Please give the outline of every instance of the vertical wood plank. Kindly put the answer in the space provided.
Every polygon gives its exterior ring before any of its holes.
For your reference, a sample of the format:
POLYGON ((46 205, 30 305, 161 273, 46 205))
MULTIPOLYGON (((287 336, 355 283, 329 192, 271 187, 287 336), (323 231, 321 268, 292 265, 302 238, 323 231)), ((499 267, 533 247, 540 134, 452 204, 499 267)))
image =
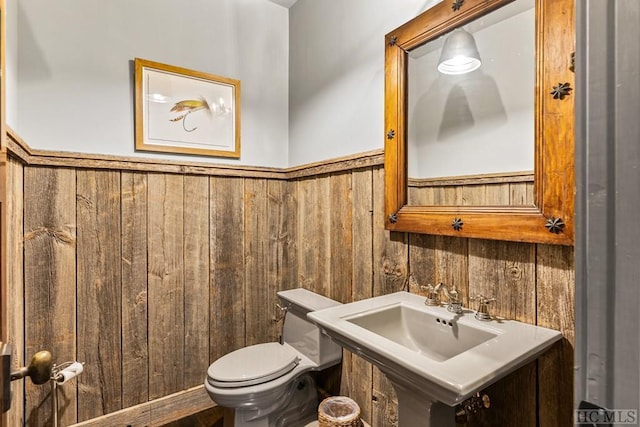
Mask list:
POLYGON ((330 264, 330 292, 329 297, 342 303, 346 303, 352 300, 353 258, 353 236, 352 231, 353 217, 351 172, 332 175, 330 179, 330 204, 326 207, 330 212, 330 228, 329 232, 330 246, 330 255, 328 259, 330 264))
MULTIPOLYGON (((7 283, 7 300, 11 302, 5 306, 7 323, 8 341, 13 344, 14 354, 12 361, 12 370, 16 370, 25 365, 24 344, 25 321, 24 314, 25 303, 24 298, 24 256, 23 252, 24 210, 24 169, 21 163, 10 157, 7 163, 7 178, 8 182, 6 198, 6 229, 7 267, 6 277, 7 283)), ((15 381, 11 384, 13 396, 11 408, 7 415, 7 426, 23 426, 25 417, 25 390, 24 381, 15 381)))
POLYGON ((246 326, 246 344, 251 345, 268 341, 271 334, 274 323, 272 319, 276 300, 275 289, 269 288, 267 267, 269 243, 266 238, 268 231, 267 192, 267 182, 263 179, 245 179, 244 201, 245 205, 245 230, 244 234, 245 246, 244 256, 245 260, 246 326))
POLYGON ((184 267, 183 252, 183 177, 178 175, 160 174, 148 174, 148 282, 149 326, 149 399, 155 399, 183 389, 184 365, 184 267))
POLYGON ((314 252, 316 249, 316 236, 318 224, 315 212, 317 204, 316 193, 316 183, 315 179, 302 179, 297 181, 298 217, 297 215, 298 228, 298 268, 299 284, 303 287, 310 290, 315 290, 317 287, 314 276, 318 268, 319 256, 314 252))
MULTIPOLYGON (((296 245, 297 229, 296 225, 297 211, 297 201, 295 195, 295 184, 278 180, 268 180, 267 185, 268 242, 267 253, 267 284, 270 294, 274 296, 269 307, 269 313, 273 315, 273 308, 277 300, 276 296, 278 291, 297 287, 297 258, 296 245)), ((267 336, 267 341, 276 341, 281 331, 281 323, 270 320, 269 323, 270 327, 267 336)))
MULTIPOLYGON (((382 169, 375 169, 373 173, 373 256, 374 262, 373 267, 374 273, 373 296, 383 295, 402 290, 407 290, 408 253, 407 244, 407 237, 405 233, 389 232, 384 229, 383 207, 384 199, 384 173, 382 169)), ((374 367, 373 378, 373 393, 374 399, 372 419, 373 423, 372 427, 393 426, 397 421, 397 406, 395 393, 390 383, 378 369, 374 367)))
POLYGON ((437 283, 438 271, 436 267, 436 236, 432 235, 418 234, 409 234, 409 263, 410 279, 408 283, 408 292, 419 294, 425 294, 419 287, 432 283, 437 283))
MULTIPOLYGON (((340 173, 331 176, 330 196, 331 200, 331 231, 330 240, 332 256, 330 260, 331 266, 331 298, 343 303, 352 301, 353 258, 353 218, 352 171, 340 173)), ((352 356, 350 352, 343 349, 341 369, 340 390, 340 395, 351 395, 350 389, 352 374, 352 356)))
POLYGON ((509 186, 509 205, 533 205, 534 203, 533 197, 532 184, 528 182, 518 182, 516 183, 511 183, 509 186))
POLYGON ((575 325, 575 279, 574 252, 573 247, 544 245, 538 245, 537 252, 538 300, 538 312, 537 319, 538 325, 558 330, 563 333, 563 339, 538 359, 538 402, 539 425, 546 427, 561 425, 570 425, 572 421, 573 396, 575 325))
POLYGON ((209 268, 209 179, 205 176, 184 176, 184 199, 183 203, 184 219, 184 317, 185 324, 184 367, 184 379, 183 388, 193 387, 201 384, 209 363, 209 268))
POLYGON ((245 345, 245 311, 244 246, 244 180, 240 178, 210 178, 210 224, 211 236, 210 257, 211 261, 210 268, 210 363, 224 355, 245 345))
MULTIPOLYGON (((490 312, 495 315, 528 323, 535 324, 536 315, 535 262, 535 245, 524 243, 469 239, 469 296, 481 294, 487 297, 496 297, 496 302, 490 305, 490 312)), ((535 427, 537 421, 536 406, 536 387, 535 364, 531 363, 491 386, 487 391, 492 401, 496 403, 493 410, 482 412, 483 425, 503 425, 514 420, 518 420, 518 425, 535 427)), ((471 309, 477 309, 477 302, 471 301, 471 309)))
MULTIPOLYGON (((468 306, 468 239, 444 236, 438 236, 411 234, 409 238, 410 242, 409 248, 410 252, 410 270, 414 279, 409 282, 410 292, 417 293, 424 293, 415 285, 422 285, 443 283, 450 289, 455 287, 464 306, 468 306)), ((448 301, 442 293, 443 302, 448 301)))
POLYGON ((461 189, 460 189, 462 205, 485 205, 486 187, 485 185, 463 185, 461 189))
POLYGON ((493 184, 485 186, 485 197, 484 204, 489 205, 510 205, 510 187, 508 183, 504 183, 502 184, 493 184))
POLYGON ((77 186, 77 327, 78 331, 77 346, 77 359, 85 364, 85 371, 78 378, 78 421, 86 420, 122 409, 121 356, 121 266, 120 173, 111 171, 80 170, 76 172, 77 186))
MULTIPOLYGON (((352 220, 353 252, 351 259, 353 265, 352 294, 352 300, 356 301, 372 297, 373 293, 373 217, 374 213, 373 198, 373 171, 370 167, 363 170, 353 171, 352 176, 352 220)), ((349 371, 346 388, 348 388, 349 396, 357 402, 361 409, 361 417, 370 423, 372 419, 372 391, 373 369, 372 365, 356 355, 350 355, 350 359, 347 363, 349 371)))
MULTIPOLYGON (((490 312, 496 315, 532 324, 536 322, 535 255, 535 245, 512 242, 469 239, 469 292, 471 297, 481 294, 487 297, 495 297, 497 302, 490 304, 490 312)), ((477 309, 476 304, 472 304, 472 309, 477 309)))
POLYGON ((301 286, 305 288, 325 296, 329 296, 330 264, 326 262, 330 257, 330 243, 328 238, 330 222, 329 215, 329 180, 327 176, 308 179, 298 181, 298 199, 299 203, 298 220, 298 257, 299 279, 301 286))
MULTIPOLYGON (((535 388, 536 382, 536 362, 531 362, 500 380, 483 391, 490 397, 491 407, 487 410, 481 410, 476 414, 470 416, 468 422, 462 425, 470 427, 485 426, 504 426, 537 427, 537 414, 535 388)), ((571 423, 567 424, 553 423, 555 427, 572 425, 571 423)))
MULTIPOLYGON (((76 356, 76 178, 75 170, 41 167, 26 167, 24 173, 25 281, 25 355, 28 360, 38 351, 45 349, 51 350, 54 360, 74 360, 76 356)), ((26 417, 28 426, 42 426, 52 422, 50 391, 48 387, 35 386, 26 381, 26 417)), ((76 399, 76 385, 73 381, 59 389, 60 421, 63 426, 77 422, 76 399)))
POLYGON ((147 402, 149 398, 149 365, 148 340, 147 262, 147 186, 147 174, 123 172, 121 176, 122 230, 122 399, 123 407, 128 407, 147 402))
POLYGON ((437 274, 433 281, 435 283, 445 283, 450 289, 455 288, 458 292, 460 298, 464 305, 468 306, 467 302, 469 294, 469 272, 468 245, 469 239, 444 236, 435 236, 435 243, 436 250, 435 255, 436 270, 437 274))

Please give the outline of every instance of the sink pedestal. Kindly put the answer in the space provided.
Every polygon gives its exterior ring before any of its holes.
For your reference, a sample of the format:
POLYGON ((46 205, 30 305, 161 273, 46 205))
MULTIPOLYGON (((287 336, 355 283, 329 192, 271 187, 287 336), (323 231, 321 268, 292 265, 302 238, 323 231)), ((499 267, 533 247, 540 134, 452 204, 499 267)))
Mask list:
POLYGON ((398 401, 398 427, 455 427, 455 408, 444 404, 433 399, 425 395, 406 388, 394 381, 388 377, 392 384, 396 393, 398 401))

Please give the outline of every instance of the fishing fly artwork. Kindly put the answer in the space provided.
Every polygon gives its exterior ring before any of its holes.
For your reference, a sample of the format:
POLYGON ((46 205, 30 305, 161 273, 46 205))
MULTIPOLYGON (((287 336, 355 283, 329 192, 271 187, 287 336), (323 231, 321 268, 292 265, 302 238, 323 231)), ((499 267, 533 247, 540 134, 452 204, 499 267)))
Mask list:
POLYGON ((189 127, 186 122, 187 118, 190 114, 203 110, 210 119, 214 115, 225 115, 230 114, 232 110, 231 107, 225 106, 224 98, 220 97, 218 103, 209 103, 203 96, 196 100, 183 100, 175 103, 170 110, 171 113, 177 113, 177 116, 168 119, 173 122, 180 122, 185 132, 192 132, 196 130, 197 126, 189 127))
POLYGON ((239 122, 240 112, 240 82, 237 80, 139 59, 135 59, 136 77, 136 150, 157 151, 174 153, 218 156, 239 158, 240 152, 239 122))

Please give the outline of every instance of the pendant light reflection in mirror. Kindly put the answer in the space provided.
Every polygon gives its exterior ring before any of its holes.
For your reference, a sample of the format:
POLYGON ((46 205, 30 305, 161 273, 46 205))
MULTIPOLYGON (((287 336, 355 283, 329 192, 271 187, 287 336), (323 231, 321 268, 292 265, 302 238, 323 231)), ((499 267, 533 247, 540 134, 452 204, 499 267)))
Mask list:
POLYGON ((475 70, 481 66, 481 60, 475 40, 472 34, 462 28, 458 28, 453 31, 446 37, 438 63, 438 71, 443 74, 454 75, 466 74, 475 70))

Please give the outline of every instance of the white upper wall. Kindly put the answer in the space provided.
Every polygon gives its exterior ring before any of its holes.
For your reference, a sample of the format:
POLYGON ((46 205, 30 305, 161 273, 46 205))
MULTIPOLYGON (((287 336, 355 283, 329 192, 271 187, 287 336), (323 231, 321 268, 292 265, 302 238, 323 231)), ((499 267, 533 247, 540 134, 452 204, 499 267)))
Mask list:
POLYGON ((384 63, 384 35, 441 0, 299 0, 288 10, 267 0, 198 0, 189 4, 167 0, 95 0, 51 2, 47 0, 8 1, 7 82, 8 123, 34 148, 172 159, 200 160, 263 166, 286 167, 377 149, 383 147, 384 63), (136 57, 242 80, 242 151, 240 160, 134 152, 133 73, 131 61, 136 57), (12 60, 11 45, 16 51, 12 60))
POLYGON ((6 92, 5 96, 6 120, 12 127, 17 121, 17 77, 18 79, 17 64, 18 47, 17 38, 17 6, 18 0, 8 0, 5 2, 6 12, 5 17, 6 21, 5 60, 6 71, 5 72, 5 88, 6 92))
POLYGON ((382 148, 384 141, 384 35, 440 1, 430 0, 298 0, 290 10, 290 41, 289 164, 296 165, 382 148))
POLYGON ((10 29, 17 27, 17 42, 8 34, 8 46, 17 46, 17 66, 9 51, 7 61, 8 123, 32 147, 41 149, 240 164, 281 167, 288 166, 288 9, 265 0, 197 0, 186 3, 172 0, 62 0, 53 2, 49 0, 9 1, 8 7, 14 6, 14 18, 7 21, 10 29), (241 80, 241 160, 206 157, 168 155, 134 151, 134 101, 132 60, 136 57, 241 80), (17 94, 14 102, 10 93, 17 94))

